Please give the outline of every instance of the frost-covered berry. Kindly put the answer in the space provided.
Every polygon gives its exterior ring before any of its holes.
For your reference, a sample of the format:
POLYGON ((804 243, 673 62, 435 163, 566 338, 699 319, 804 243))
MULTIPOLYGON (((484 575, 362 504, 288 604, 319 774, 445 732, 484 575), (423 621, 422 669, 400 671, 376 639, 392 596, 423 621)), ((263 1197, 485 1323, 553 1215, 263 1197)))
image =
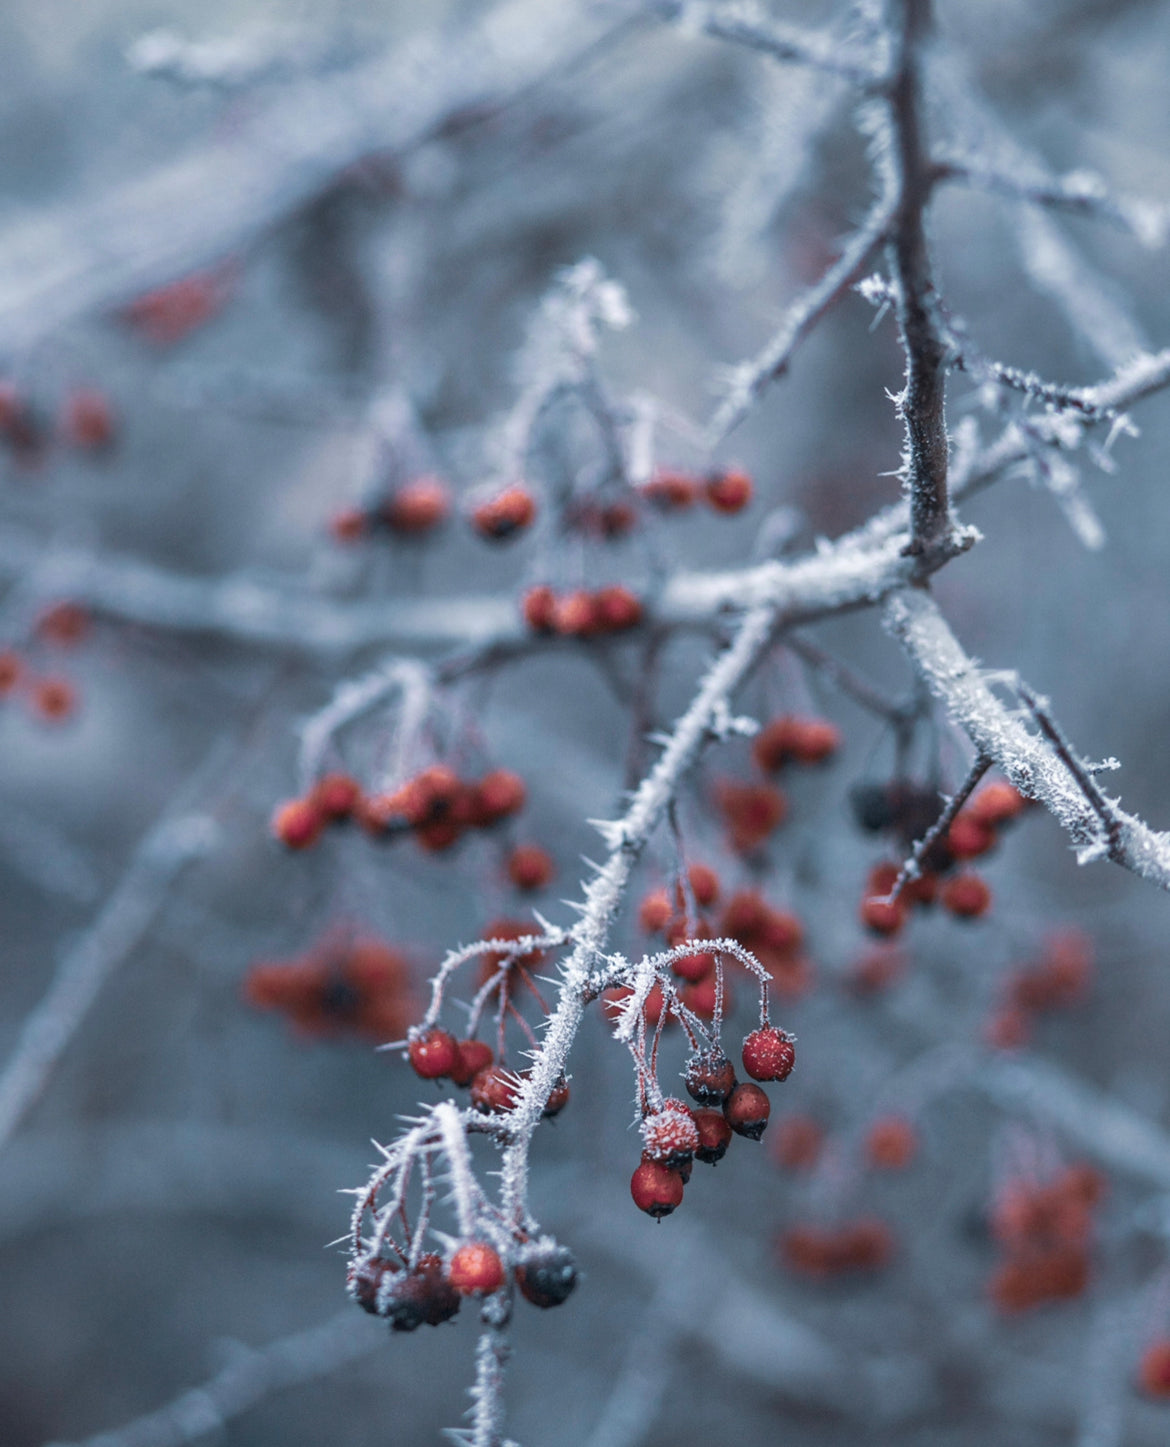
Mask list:
POLYGON ((762 1027, 748 1035, 743 1044, 743 1061, 745 1070, 755 1081, 783 1081, 791 1074, 795 1061, 794 1037, 770 1025, 762 1027))
POLYGON ((706 1106, 716 1105, 721 1106, 736 1084, 735 1070, 731 1061, 721 1053, 705 1053, 692 1057, 688 1063, 684 1078, 687 1091, 698 1104, 706 1106))
POLYGON ((539 1243, 529 1251, 522 1263, 517 1266, 515 1274, 517 1286, 523 1296, 533 1305, 547 1309, 563 1304, 577 1284, 578 1275, 575 1261, 569 1250, 550 1241, 539 1243))
POLYGON ((643 1159, 631 1177, 631 1194, 635 1204, 641 1210, 659 1219, 673 1212, 682 1202, 684 1191, 684 1183, 678 1172, 656 1161, 643 1159))
POLYGON ((498 1253, 489 1243, 478 1241, 472 1241, 460 1246, 451 1257, 447 1270, 447 1278, 451 1286, 462 1295, 488 1295, 500 1288, 504 1281, 504 1269, 498 1253))
POLYGON ((422 1079, 440 1079, 451 1075, 459 1064, 459 1047, 454 1037, 443 1029, 433 1028, 410 1039, 408 1046, 408 1056, 412 1067, 422 1079))
POLYGON ((728 1124, 737 1133, 753 1140, 760 1140, 767 1125, 770 1112, 770 1103, 767 1096, 758 1085, 745 1082, 735 1087, 724 1103, 723 1112, 728 1124))
POLYGON ((641 1127, 645 1158, 672 1167, 681 1166, 693 1155, 699 1143, 699 1136, 692 1112, 681 1101, 665 1102, 663 1109, 646 1116, 641 1127))
POLYGON ((500 1066, 492 1066, 479 1072, 471 1082, 471 1100, 474 1107, 485 1114, 506 1112, 514 1106, 517 1098, 518 1084, 516 1076, 500 1066))

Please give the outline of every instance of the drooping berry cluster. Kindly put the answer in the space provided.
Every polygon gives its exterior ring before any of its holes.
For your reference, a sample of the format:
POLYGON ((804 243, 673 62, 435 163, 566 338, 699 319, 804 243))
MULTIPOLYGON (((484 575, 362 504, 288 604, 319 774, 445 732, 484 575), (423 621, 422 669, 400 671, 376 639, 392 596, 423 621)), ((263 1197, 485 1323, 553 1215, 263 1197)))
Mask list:
POLYGON ((1025 1044, 1031 1036, 1033 1018, 1039 1015, 1074 1005, 1084 998, 1091 982, 1093 957, 1091 941, 1078 930, 1070 929, 1052 933, 1045 941, 1037 961, 1011 971, 1004 985, 1002 1001, 987 1023, 985 1034, 988 1043, 998 1048, 1015 1049, 1025 1044))
POLYGON ((410 479, 368 504, 342 509, 333 516, 330 525, 335 541, 348 543, 385 533, 404 539, 420 539, 433 533, 447 520, 452 506, 450 489, 442 479, 433 475, 425 474, 410 479))
POLYGON ((726 468, 713 470, 699 477, 679 470, 662 468, 638 489, 642 497, 657 508, 667 511, 685 510, 701 500, 705 502, 716 512, 728 515, 740 512, 750 503, 754 491, 751 477, 740 468, 726 468))
POLYGON ((341 932, 327 937, 300 958, 282 962, 263 962, 252 965, 244 979, 244 996, 254 1007, 282 1011, 301 1032, 314 1035, 354 1033, 381 1041, 401 1036, 417 1009, 410 965, 404 954, 380 940, 341 932))
POLYGON ((579 589, 558 593, 544 584, 528 589, 522 600, 522 612, 525 622, 534 632, 586 638, 626 631, 637 626, 642 620, 642 602, 634 592, 623 585, 615 584, 593 591, 579 589))
POLYGON ((356 819, 373 836, 382 837, 409 832, 429 851, 438 852, 452 847, 468 829, 487 829, 520 811, 526 800, 524 781, 511 770, 495 769, 476 782, 464 781, 446 765, 432 765, 392 792, 366 795, 356 781, 344 773, 326 774, 305 796, 285 802, 274 813, 271 826, 275 838, 295 851, 314 845, 326 826, 356 819))
POLYGON ((831 1225, 800 1224, 783 1231, 776 1242, 782 1264, 795 1273, 816 1279, 823 1279, 856 1272, 876 1270, 887 1264, 893 1254, 895 1242, 891 1230, 877 1217, 863 1216, 853 1220, 831 1225))
POLYGON ((1005 1256, 989 1282, 989 1292, 996 1306, 1005 1313, 1016 1313, 1050 1301, 1074 1298, 1084 1291, 1090 1278, 1093 1212, 1104 1194, 1104 1180, 1093 1167, 1076 1163, 1046 1182, 1022 1177, 1008 1181, 998 1193, 991 1210, 991 1232, 1005 1256))

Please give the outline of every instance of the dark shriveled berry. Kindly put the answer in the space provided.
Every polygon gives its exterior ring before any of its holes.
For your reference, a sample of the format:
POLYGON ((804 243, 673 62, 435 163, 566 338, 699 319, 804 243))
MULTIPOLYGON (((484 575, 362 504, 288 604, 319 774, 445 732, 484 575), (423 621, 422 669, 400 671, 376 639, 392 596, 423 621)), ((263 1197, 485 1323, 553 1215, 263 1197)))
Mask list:
POLYGON ((546 1309, 563 1304, 577 1284, 578 1274, 572 1254, 565 1247, 551 1245, 537 1247, 529 1257, 516 1268, 516 1284, 522 1295, 535 1306, 546 1309))
POLYGON ((720 1053, 708 1053, 695 1056, 689 1061, 684 1079, 685 1086, 689 1095, 701 1106, 721 1106, 736 1085, 736 1078, 734 1068, 730 1060, 720 1053))

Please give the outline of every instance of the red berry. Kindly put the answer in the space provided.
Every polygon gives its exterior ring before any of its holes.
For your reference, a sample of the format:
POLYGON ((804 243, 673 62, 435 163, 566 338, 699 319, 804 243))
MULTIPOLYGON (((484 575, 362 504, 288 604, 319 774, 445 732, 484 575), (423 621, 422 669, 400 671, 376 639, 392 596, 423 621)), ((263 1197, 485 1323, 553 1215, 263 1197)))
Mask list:
POLYGON ((668 511, 692 506, 698 494, 698 486, 695 479, 679 471, 670 469, 660 469, 639 490, 642 496, 658 507, 668 511))
POLYGON ((760 1140, 767 1125, 770 1112, 770 1103, 767 1096, 758 1085, 746 1082, 736 1085, 723 1105, 723 1113, 733 1131, 750 1139, 760 1140))
POLYGON ((513 485, 474 509, 472 516, 473 525, 479 534, 488 540, 502 541, 529 527, 536 516, 536 504, 530 493, 521 485, 513 485))
POLYGON ((91 620, 88 611, 78 603, 63 601, 52 605, 42 612, 35 625, 37 634, 43 641, 63 647, 71 647, 81 642, 89 631, 91 620))
POLYGON ((339 821, 350 817, 358 806, 361 798, 361 791, 358 783, 347 774, 337 772, 324 775, 315 786, 310 795, 310 802, 324 819, 339 821))
POLYGON ((473 1039, 457 1041, 457 1059, 449 1073, 453 1083, 459 1086, 468 1086, 480 1072, 486 1070, 492 1065, 494 1057, 491 1049, 486 1043, 473 1039))
POLYGON ((474 1241, 460 1246, 453 1254, 447 1268, 447 1279, 452 1287, 462 1295, 484 1296, 499 1290, 504 1281, 504 1270, 498 1252, 486 1242, 474 1241))
POLYGON ((795 1061, 794 1039, 785 1032, 771 1026, 765 1026, 753 1032, 745 1039, 743 1049, 743 1063, 747 1074, 757 1081, 783 1081, 791 1074, 795 1061))
POLYGON ((681 1102, 674 1102, 672 1107, 647 1115, 642 1122, 642 1134, 644 1146, 644 1158, 674 1167, 681 1166, 693 1155, 699 1144, 699 1136, 692 1112, 681 1102))
POLYGON ((329 527, 334 540, 340 543, 350 543, 358 541, 366 535, 369 527, 369 518, 362 509, 355 507, 341 509, 331 517, 329 527))
POLYGON ((1025 1010, 1009 1005, 995 1012, 985 1024, 983 1034, 984 1041, 990 1048, 1010 1051, 1025 1048, 1031 1036, 1030 1018, 1025 1010))
POLYGON ((799 721, 791 716, 785 715, 773 719, 763 726, 753 741, 752 748, 753 759, 761 770, 768 773, 776 772, 794 757, 794 737, 799 721))
POLYGON ((967 806, 967 810, 975 819, 989 827, 995 828, 1009 822, 1019 815, 1029 801, 1007 781, 996 780, 985 785, 976 792, 967 806))
POLYGON ((477 1073, 471 1083, 471 1099, 473 1106, 484 1114, 508 1112, 515 1104, 519 1088, 516 1076, 501 1066, 492 1066, 477 1073))
POLYGON ((324 821, 315 804, 310 799, 295 799, 280 805, 272 817, 271 830, 275 837, 289 849, 298 850, 310 847, 319 837, 324 821))
POLYGON ((551 632, 555 630, 556 596, 552 588, 545 585, 538 585, 527 590, 523 596, 521 607, 522 615, 527 626, 537 632, 551 632))
POLYGON ((1170 1400, 1170 1339, 1163 1338, 1155 1341, 1148 1346, 1142 1356, 1139 1368, 1138 1379, 1141 1390, 1149 1396, 1161 1401, 1170 1400))
POLYGON ((527 793, 524 781, 515 772, 505 769, 496 769, 485 775, 474 787, 470 804, 471 821, 478 827, 488 827, 520 811, 526 802, 527 793))
POLYGON ((901 1170, 910 1164, 917 1150, 917 1136, 911 1123, 902 1117, 890 1116, 873 1122, 866 1137, 865 1149, 870 1164, 880 1169, 901 1170))
POLYGON ((64 678, 52 676, 40 679, 33 684, 30 702, 35 712, 47 721, 58 722, 67 718, 75 711, 77 703, 76 690, 70 681, 64 678))
MULTIPOLYGON (((714 1019, 717 999, 717 974, 713 971, 701 980, 684 985, 680 995, 682 1004, 702 1019, 714 1019)), ((725 981, 723 992, 724 1011, 729 1012, 731 1008, 731 990, 725 981)))
POLYGON ((570 1086, 562 1075, 551 1090, 542 1113, 544 1118, 551 1119, 558 1115, 568 1103, 570 1096, 570 1086))
POLYGON ((408 1045, 408 1056, 413 1069, 422 1079, 438 1079, 451 1076, 458 1067, 460 1056, 459 1046, 451 1034, 441 1029, 434 1028, 411 1038, 408 1045))
POLYGON ((671 917, 672 912, 669 898, 665 889, 658 889, 646 895, 641 902, 639 909, 639 924, 646 933, 658 933, 664 929, 671 917))
POLYGON ((795 762, 808 766, 818 765, 825 762, 837 752, 841 745, 841 734, 837 726, 827 720, 814 718, 794 719, 790 742, 791 756, 795 762))
POLYGON ((395 491, 382 505, 381 516, 392 532, 407 536, 418 536, 433 530, 446 519, 451 506, 449 489, 441 479, 431 476, 421 476, 406 483, 395 491))
POLYGON ((24 670, 23 662, 20 657, 13 649, 0 650, 0 696, 7 694, 16 686, 24 670))
POLYGON ((985 913, 991 904, 991 889, 981 877, 971 872, 953 877, 944 884, 941 897, 943 905, 949 912, 960 918, 976 918, 985 913))
POLYGON ((716 872, 704 864, 693 864, 688 871, 688 879, 697 905, 701 908, 707 908, 717 901, 720 891, 720 881, 716 872))
POLYGON ((508 856, 506 869, 510 880, 516 888, 526 891, 544 889, 555 877, 555 868, 551 857, 545 850, 535 845, 520 845, 513 849, 508 856))
POLYGON ((767 784, 739 784, 729 780, 721 780, 716 787, 716 802, 726 821, 732 846, 739 853, 750 853, 757 849, 784 820, 787 814, 787 801, 780 791, 767 784))
POLYGON ((773 1142, 772 1153, 778 1163, 790 1169, 810 1169, 817 1164, 824 1142, 824 1132, 817 1122, 806 1116, 789 1116, 779 1122, 773 1142))
POLYGON ((861 922, 873 933, 884 936, 892 936, 901 930, 905 921, 905 912, 900 901, 890 903, 875 895, 863 899, 860 911, 861 922))
POLYGON ((552 624, 554 631, 564 636, 583 637, 596 632, 600 621, 594 595, 586 590, 576 590, 556 599, 552 612, 552 624))
POLYGON ((699 1138, 699 1142, 695 1150, 695 1157, 701 1162, 714 1165, 724 1156, 732 1137, 732 1129, 722 1112, 712 1109, 702 1109, 693 1114, 699 1138))
POLYGON ((945 836, 945 846, 947 853, 955 859, 966 859, 978 857, 990 850, 996 842, 995 830, 987 823, 968 811, 961 811, 952 822, 945 836))
POLYGON ((719 1052, 692 1056, 686 1069, 684 1081, 688 1094, 701 1105, 722 1105, 735 1086, 736 1080, 734 1068, 730 1060, 719 1052))
POLYGON ((739 470, 727 469, 709 474, 704 480, 704 492, 707 501, 715 510, 727 514, 740 512, 751 500, 753 491, 752 479, 745 473, 739 470))
POLYGON ((61 431, 68 442, 76 448, 93 451, 107 447, 113 439, 115 428, 113 413, 107 396, 96 388, 76 388, 67 399, 61 423, 61 431))
POLYGON ((592 604, 594 622, 599 631, 623 631, 636 626, 642 619, 642 603, 635 593, 620 584, 601 588, 593 597, 592 604))
POLYGON ((689 982, 696 983, 707 978, 715 969, 715 956, 704 953, 682 955, 671 962, 672 972, 678 977, 689 982))
POLYGON ((658 1162, 644 1159, 634 1172, 631 1181, 631 1195, 639 1209, 659 1219, 673 1212, 682 1202, 684 1191, 684 1183, 679 1173, 658 1162))

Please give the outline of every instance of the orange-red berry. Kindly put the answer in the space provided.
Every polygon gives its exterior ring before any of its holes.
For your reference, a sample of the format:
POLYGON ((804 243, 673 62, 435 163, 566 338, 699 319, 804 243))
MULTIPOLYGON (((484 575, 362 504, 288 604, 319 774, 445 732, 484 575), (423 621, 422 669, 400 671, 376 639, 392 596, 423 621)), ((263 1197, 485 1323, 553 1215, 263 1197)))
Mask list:
POLYGON ((447 1268, 447 1278, 451 1286, 462 1295, 484 1296, 499 1290, 504 1281, 504 1269, 498 1253, 489 1243, 474 1241, 460 1246, 453 1254, 447 1268))
POLYGON ((473 1039, 465 1039, 457 1042, 457 1058, 449 1074, 454 1084, 468 1087, 479 1073, 491 1067, 494 1057, 491 1048, 484 1042, 473 1039))
POLYGON ((499 1065, 486 1068, 477 1073, 471 1083, 471 1100, 474 1107, 486 1114, 507 1112, 515 1105, 519 1089, 517 1077, 499 1065))
POLYGON ((703 1109, 693 1113, 698 1136, 698 1143, 695 1149, 695 1158, 701 1162, 714 1165, 725 1155, 733 1134, 732 1130, 721 1110, 703 1109))
POLYGON ((1144 1351, 1139 1365, 1138 1382, 1141 1389, 1145 1394, 1159 1401, 1170 1400, 1170 1339, 1162 1338, 1151 1343, 1144 1351))
POLYGON ((535 845, 518 845, 508 855, 506 868, 509 879, 516 888, 525 891, 535 891, 547 887, 555 876, 555 868, 552 858, 545 849, 535 845))
POLYGON ((494 541, 502 541, 529 527, 536 516, 536 504, 531 494, 517 483, 476 507, 472 514, 472 522, 477 532, 484 538, 494 541))
POLYGON ((107 396, 97 388, 79 387, 70 393, 65 405, 61 422, 61 431, 67 441, 74 447, 85 450, 99 450, 108 446, 113 440, 115 429, 114 415, 107 396))
POLYGON ((523 596, 521 606, 522 615, 527 626, 537 632, 553 632, 556 628, 556 596, 552 588, 546 585, 537 585, 527 590, 523 596))
POLYGON ((324 819, 311 799, 293 799, 279 806, 272 817, 271 830, 275 837, 289 849, 298 850, 309 847, 317 841, 324 824, 324 819))
POLYGON ((451 505, 450 491, 441 479, 431 476, 420 476, 407 482, 393 492, 381 507, 381 517, 392 532, 405 536, 419 536, 434 530, 447 518, 451 505))
POLYGON ((353 543, 366 536, 369 528, 369 517, 361 508, 349 507, 334 513, 329 522, 330 531, 335 541, 342 543, 353 543))
POLYGON ((866 1155, 871 1165, 880 1169, 901 1170, 910 1164, 917 1152, 917 1135, 909 1121, 900 1116, 887 1116, 874 1122, 867 1133, 865 1144, 866 1155))
POLYGON ((636 626, 642 619, 642 604, 637 595, 623 585, 612 585, 603 588, 594 594, 592 599, 594 626, 600 631, 622 631, 636 626))
POLYGON ((675 510, 692 506, 698 495, 698 484, 694 478, 677 470, 669 469, 660 469, 639 489, 642 496, 656 506, 665 510, 675 510))
POLYGON ((341 772, 335 772, 323 776, 314 787, 310 795, 310 802, 324 819, 338 821, 351 817, 361 801, 361 789, 353 778, 341 772))
POLYGON ((751 501, 753 490, 751 478, 747 473, 736 469, 725 469, 708 474, 704 480, 703 487, 706 500, 716 511, 726 514, 738 513, 751 501))
POLYGON ((957 918, 975 918, 984 914, 990 906, 992 897, 990 888, 981 877, 973 873, 957 875, 945 882, 941 896, 943 906, 957 918))

